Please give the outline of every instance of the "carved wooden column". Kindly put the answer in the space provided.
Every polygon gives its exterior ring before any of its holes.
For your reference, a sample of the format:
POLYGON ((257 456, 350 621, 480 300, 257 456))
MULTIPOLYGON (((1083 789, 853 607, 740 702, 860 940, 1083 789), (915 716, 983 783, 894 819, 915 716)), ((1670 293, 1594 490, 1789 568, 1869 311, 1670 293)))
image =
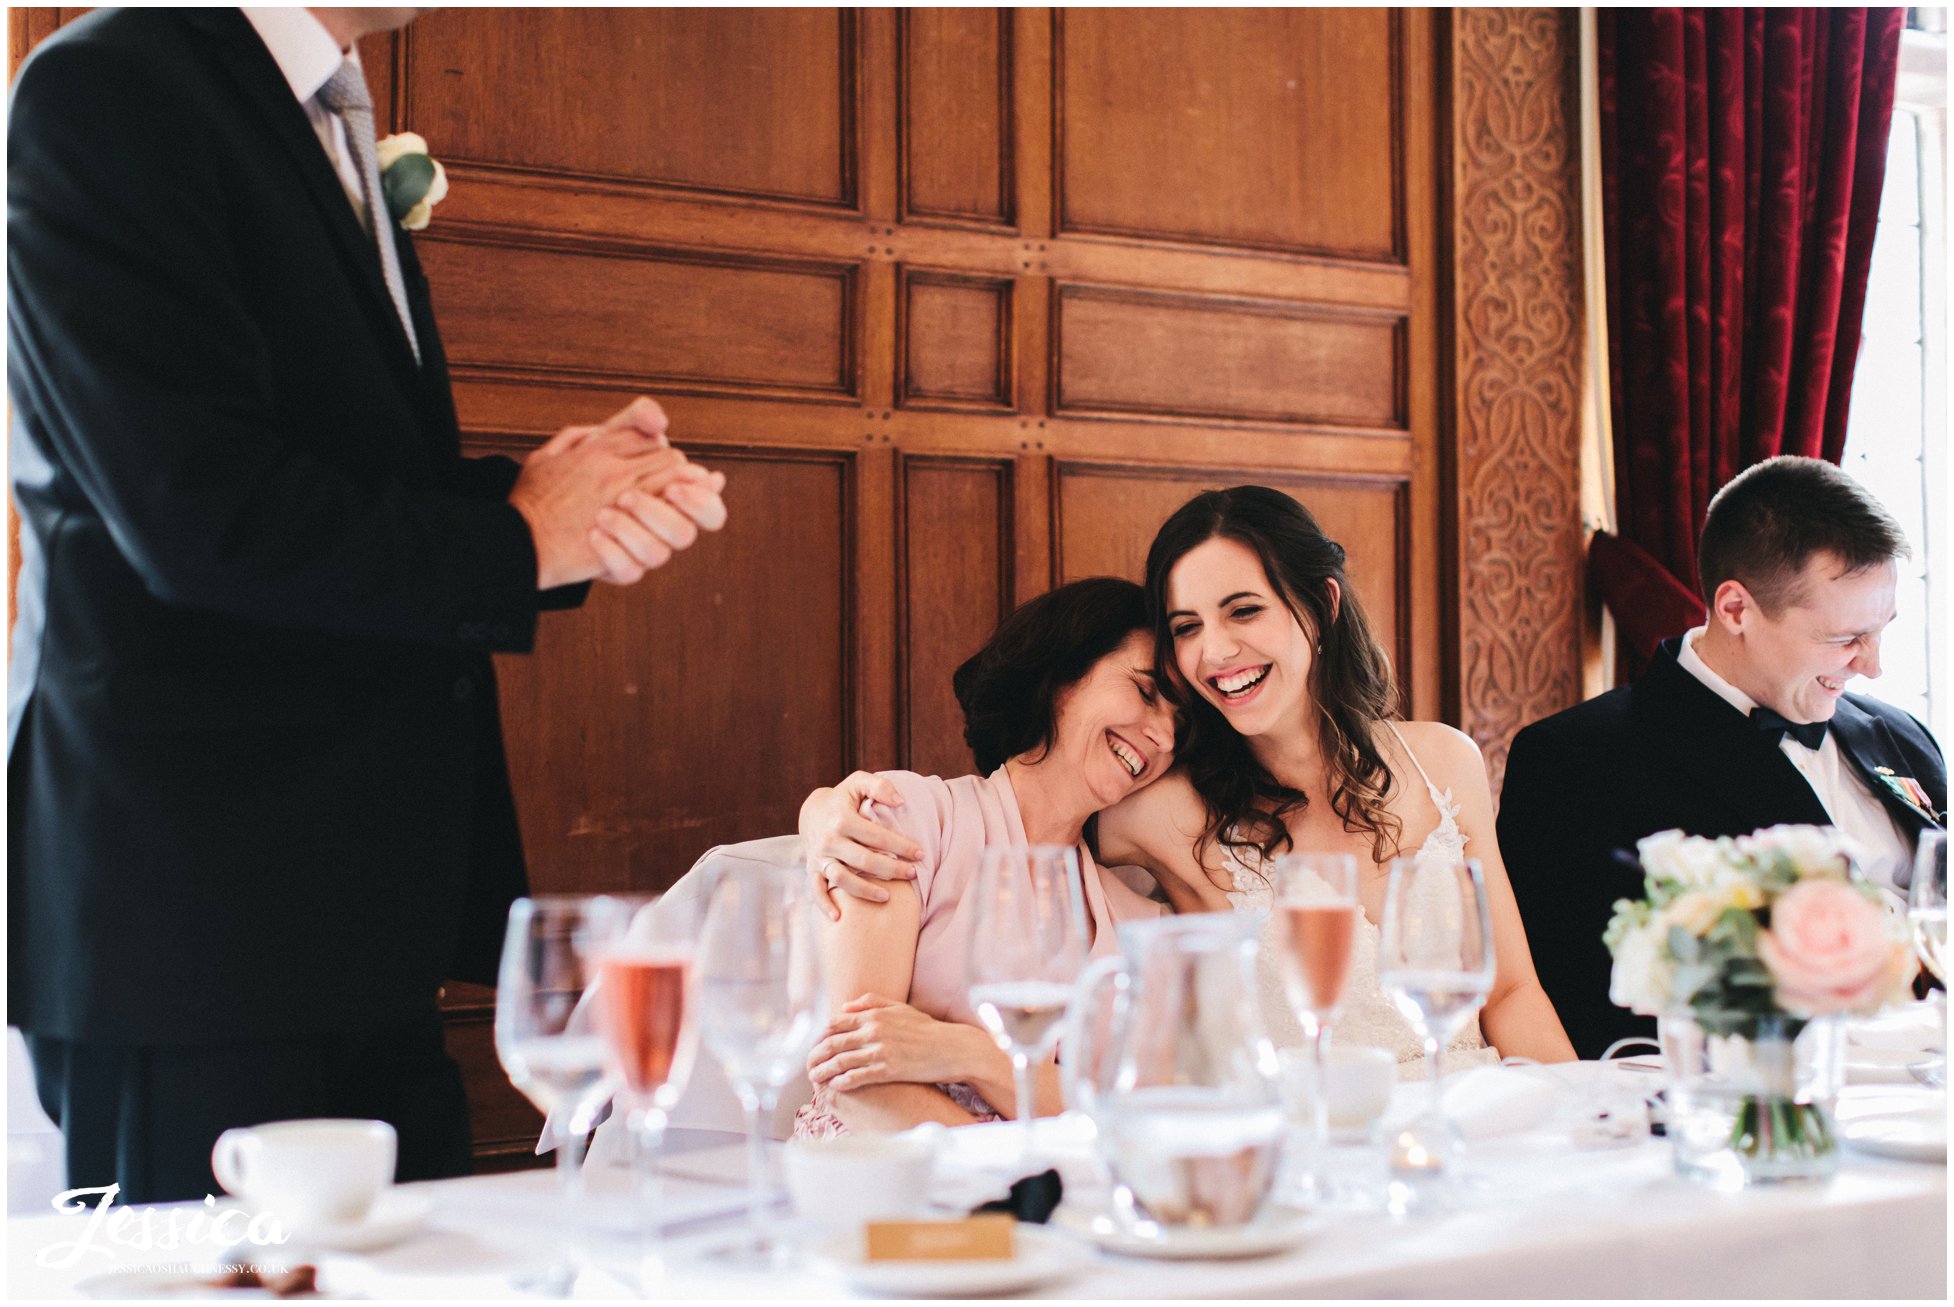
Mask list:
POLYGON ((1576 11, 1545 8, 1461 8, 1452 14, 1452 295, 1455 439, 1449 481, 1458 553, 1458 721, 1483 748, 1497 793, 1511 739, 1521 726, 1578 701, 1584 541, 1579 516, 1579 404, 1583 333, 1578 139, 1578 32, 1576 11))

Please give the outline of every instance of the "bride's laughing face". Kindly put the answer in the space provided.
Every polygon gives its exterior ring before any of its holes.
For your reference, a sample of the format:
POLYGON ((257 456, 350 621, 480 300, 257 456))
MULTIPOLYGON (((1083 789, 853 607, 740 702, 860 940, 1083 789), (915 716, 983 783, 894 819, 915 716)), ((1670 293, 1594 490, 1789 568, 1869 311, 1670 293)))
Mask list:
POLYGON ((1314 640, 1269 580, 1255 551, 1237 541, 1218 535, 1195 547, 1177 561, 1169 574, 1167 604, 1174 663, 1185 683, 1222 713, 1232 728, 1245 737, 1304 727, 1313 717, 1309 678, 1314 659, 1314 640))

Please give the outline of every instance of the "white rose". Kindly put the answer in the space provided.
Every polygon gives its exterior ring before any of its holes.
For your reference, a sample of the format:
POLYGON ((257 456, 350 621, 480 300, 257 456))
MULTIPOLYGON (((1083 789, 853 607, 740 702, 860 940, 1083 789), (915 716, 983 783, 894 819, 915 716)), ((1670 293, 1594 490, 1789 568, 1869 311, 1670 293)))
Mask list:
POLYGON ((1716 884, 1729 870, 1726 855, 1716 841, 1684 834, 1679 830, 1670 830, 1653 835, 1637 842, 1638 857, 1645 871, 1659 878, 1673 881, 1691 889, 1707 889, 1716 884))
POLYGON ((1609 994, 1611 1002, 1645 1015, 1658 1015, 1669 1007, 1675 966, 1666 949, 1666 926, 1657 921, 1634 931, 1623 938, 1616 947, 1609 994))
POLYGON ((417 133, 406 132, 391 135, 377 142, 376 149, 376 159, 378 170, 383 174, 397 159, 407 154, 418 154, 425 155, 429 153, 425 139, 417 133))
POLYGON ((1700 937, 1705 936, 1714 926, 1728 904, 1727 897, 1705 890, 1691 890, 1679 896, 1668 904, 1657 917, 1657 924, 1665 931, 1670 926, 1680 926, 1691 934, 1700 937))
POLYGON ((1779 856, 1788 859, 1801 875, 1815 874, 1844 877, 1850 864, 1848 860, 1862 858, 1863 854, 1858 843, 1834 827, 1786 824, 1769 827, 1739 839, 1738 845, 1746 854, 1759 860, 1779 856))

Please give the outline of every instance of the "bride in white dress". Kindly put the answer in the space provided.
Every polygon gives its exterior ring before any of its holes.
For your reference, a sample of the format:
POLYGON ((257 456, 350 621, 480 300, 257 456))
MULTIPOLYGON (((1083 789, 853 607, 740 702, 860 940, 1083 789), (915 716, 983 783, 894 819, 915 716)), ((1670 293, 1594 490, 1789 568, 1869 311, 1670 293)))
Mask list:
MULTIPOLYGON (((1547 1063, 1576 1056, 1535 974, 1519 914, 1497 847, 1489 785, 1478 748, 1467 736, 1438 722, 1394 722, 1397 694, 1391 668, 1344 576, 1344 552, 1296 501, 1270 488, 1239 487, 1197 496, 1164 523, 1149 553, 1146 588, 1156 627, 1158 681, 1177 690, 1185 714, 1175 770, 1098 815, 1095 837, 1101 864, 1145 867, 1178 912, 1267 908, 1272 890, 1261 869, 1284 850, 1357 854, 1363 919, 1335 1039, 1393 1050, 1405 1071, 1422 1056, 1422 1043, 1378 988, 1376 958, 1384 890, 1392 857, 1423 852, 1478 858, 1490 902, 1498 964, 1493 990, 1479 1017, 1448 1047, 1474 1060, 1516 1055, 1547 1063)), ((834 789, 815 792, 803 809, 801 831, 816 873, 835 890, 872 897, 903 873, 906 840, 858 815, 863 799, 887 800, 872 777, 859 772, 834 789)), ((1276 977, 1273 949, 1264 948, 1262 992, 1265 1021, 1277 1046, 1300 1045, 1302 1034, 1276 977)), ((887 1062, 893 1050, 863 1048, 856 1065, 887 1062)))

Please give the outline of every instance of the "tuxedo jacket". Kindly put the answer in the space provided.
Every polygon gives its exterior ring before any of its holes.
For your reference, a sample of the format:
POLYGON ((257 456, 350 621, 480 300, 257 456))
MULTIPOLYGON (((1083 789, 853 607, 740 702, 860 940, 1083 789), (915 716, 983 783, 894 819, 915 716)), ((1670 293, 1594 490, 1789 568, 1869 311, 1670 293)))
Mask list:
POLYGON ((363 1029, 423 1012, 445 978, 490 979, 508 905, 525 885, 489 653, 530 647, 540 606, 534 544, 507 498, 516 464, 462 458, 444 356, 414 248, 391 222, 423 358, 418 367, 383 281, 376 249, 274 59, 238 10, 100 10, 52 36, 20 70, 8 130, 8 316, 13 490, 22 516, 22 562, 9 691, 9 1021, 35 1033, 78 1041, 167 1044, 363 1029))
MULTIPOLYGON (((1672 828, 1707 837, 1738 835, 1781 823, 1832 824, 1826 809, 1777 741, 1677 663, 1680 640, 1665 641, 1640 680, 1530 725, 1518 734, 1509 753, 1497 826, 1499 841, 1541 981, 1582 1057, 1597 1058, 1617 1037, 1652 1035, 1654 1023, 1608 1001, 1611 959, 1602 939, 1616 899, 1644 897, 1642 872, 1627 856, 1642 837, 1672 828)), ((1943 757, 1935 739, 1910 714, 1871 698, 1847 693, 1838 704, 1830 727, 1850 768, 1866 779, 1910 839, 1944 821, 1946 785, 1943 757), (1931 813, 1909 804, 1881 781, 1878 769, 1917 780, 1931 798, 1931 813)))

